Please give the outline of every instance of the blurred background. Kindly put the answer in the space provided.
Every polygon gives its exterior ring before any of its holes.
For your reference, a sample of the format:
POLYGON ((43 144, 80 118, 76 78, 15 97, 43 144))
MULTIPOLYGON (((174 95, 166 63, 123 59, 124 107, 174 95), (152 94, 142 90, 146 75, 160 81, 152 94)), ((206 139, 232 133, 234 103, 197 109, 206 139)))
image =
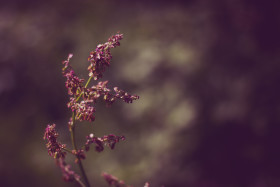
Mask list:
MULTIPOLYGON (((280 187, 280 90, 279 86, 280 80, 280 24, 279 5, 277 1, 224 0, 208 1, 203 0, 141 1, 50 0, 46 1, 31 0, 27 1, 15 0, 0 3, 0 144, 1 148, 0 161, 0 186, 6 187, 15 186, 76 186, 76 184, 64 182, 60 171, 53 159, 49 157, 42 137, 47 124, 54 122, 60 135, 59 140, 71 147, 67 123, 71 113, 66 106, 68 99, 67 91, 64 85, 65 79, 61 76, 62 61, 66 59, 69 53, 75 54, 71 62, 77 74, 86 79, 89 52, 95 49, 96 45, 106 42, 107 38, 119 31, 125 35, 120 47, 112 50, 113 61, 103 80, 109 80, 109 86, 117 86, 133 94, 138 94, 141 98, 132 104, 118 102, 107 109, 102 102, 98 105, 95 123, 81 123, 76 127, 80 146, 91 131, 97 136, 109 134, 126 135, 126 141, 117 144, 115 150, 106 149, 103 153, 96 153, 91 149, 84 163, 91 184, 96 187, 106 187, 106 182, 100 176, 101 172, 108 172, 136 187, 144 186, 145 181, 149 181, 152 187, 211 187, 280 187)), ((73 157, 69 155, 67 160, 77 172, 73 157)))

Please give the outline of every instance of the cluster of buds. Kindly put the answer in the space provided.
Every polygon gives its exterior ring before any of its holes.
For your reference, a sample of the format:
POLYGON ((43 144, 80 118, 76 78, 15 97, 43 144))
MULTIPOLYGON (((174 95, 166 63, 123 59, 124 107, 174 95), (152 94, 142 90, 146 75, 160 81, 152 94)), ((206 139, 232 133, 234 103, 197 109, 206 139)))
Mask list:
POLYGON ((103 172, 105 173, 102 173, 102 175, 103 177, 110 186, 119 187, 133 187, 128 185, 127 185, 123 182, 125 181, 120 180, 116 177, 107 173, 103 172))
POLYGON ((91 52, 89 57, 88 58, 88 62, 89 60, 90 64, 88 68, 89 74, 89 76, 94 78, 94 80, 98 80, 98 79, 102 78, 103 74, 106 69, 106 67, 109 67, 110 66, 110 62, 112 58, 111 52, 111 48, 114 48, 120 45, 120 42, 119 42, 123 37, 123 35, 121 34, 117 34, 108 39, 108 40, 109 41, 103 44, 99 44, 94 51, 91 52))
POLYGON ((60 159, 56 159, 56 163, 59 167, 61 170, 63 177, 64 180, 70 182, 74 181, 75 180, 79 182, 80 180, 80 176, 77 174, 72 170, 71 171, 71 166, 68 164, 66 164, 65 160, 61 158, 60 159))
POLYGON ((60 168, 62 172, 63 178, 66 181, 71 181, 75 180, 78 181, 80 180, 80 176, 70 169, 71 167, 70 165, 66 164, 65 159, 66 153, 63 149, 67 148, 65 147, 67 146, 56 141, 59 135, 56 131, 55 128, 56 125, 54 124, 51 125, 48 125, 45 131, 44 137, 43 138, 48 141, 47 142, 46 146, 48 150, 49 155, 56 159, 56 163, 60 168))
POLYGON ((75 119, 82 121, 94 121, 95 119, 94 115, 95 111, 95 107, 93 105, 93 101, 87 100, 82 100, 81 102, 77 102, 76 98, 72 97, 71 96, 70 100, 67 105, 70 109, 71 107, 72 112, 75 112, 76 116, 75 115, 75 119))
POLYGON ((80 150, 72 150, 72 154, 76 156, 75 162, 77 163, 81 160, 83 160, 87 157, 86 156, 83 149, 78 149, 80 150))
MULTIPOLYGON (((94 114, 96 110, 95 111, 95 106, 98 99, 98 98, 103 97, 103 100, 106 102, 107 106, 111 106, 116 100, 116 99, 120 99, 127 103, 132 103, 134 99, 135 100, 140 98, 136 95, 131 95, 126 92, 122 90, 119 90, 118 87, 114 87, 114 93, 112 93, 110 89, 107 86, 108 81, 104 81, 104 82, 100 81, 97 85, 95 85, 90 88, 82 88, 82 95, 83 100, 79 102, 76 97, 71 97, 70 100, 67 105, 76 115, 76 119, 82 121, 94 121, 95 119, 94 114)), ((69 90, 74 90, 70 88, 69 90)))
POLYGON ((95 150, 98 152, 100 152, 104 150, 104 146, 108 146, 112 149, 114 149, 116 143, 120 141, 121 140, 125 140, 125 137, 123 136, 117 136, 112 134, 101 137, 95 137, 93 136, 95 135, 91 134, 85 138, 87 139, 87 140, 85 144, 85 150, 89 152, 90 144, 94 143, 96 145, 95 150))
POLYGON ((53 124, 52 125, 48 125, 45 131, 43 139, 46 140, 47 140, 46 146, 48 150, 48 154, 52 157, 56 159, 61 158, 65 158, 66 152, 62 150, 65 148, 65 145, 58 142, 57 143, 57 138, 59 134, 56 132, 55 127, 57 125, 53 124))
POLYGON ((101 81, 96 85, 95 85, 90 88, 84 90, 83 95, 84 100, 89 101, 95 104, 97 100, 99 97, 103 97, 103 99, 107 104, 107 106, 109 106, 113 104, 116 100, 116 99, 120 99, 127 103, 131 103, 135 100, 139 99, 139 96, 135 95, 131 95, 124 91, 119 89, 118 87, 114 87, 114 93, 107 87, 108 81, 101 81))
MULTIPOLYGON (((102 173, 103 178, 104 178, 109 185, 115 187, 132 187, 134 186, 127 185, 123 182, 125 181, 120 180, 116 177, 107 173, 103 172, 105 173, 102 173)), ((144 186, 144 187, 148 187, 150 186, 148 182, 146 182, 144 186)))
POLYGON ((82 92, 84 79, 81 79, 77 76, 76 75, 70 64, 69 65, 70 60, 73 56, 73 54, 69 54, 67 60, 63 61, 64 67, 62 69, 62 73, 65 78, 66 76, 66 80, 65 85, 68 90, 68 94, 71 95, 77 96, 82 92))

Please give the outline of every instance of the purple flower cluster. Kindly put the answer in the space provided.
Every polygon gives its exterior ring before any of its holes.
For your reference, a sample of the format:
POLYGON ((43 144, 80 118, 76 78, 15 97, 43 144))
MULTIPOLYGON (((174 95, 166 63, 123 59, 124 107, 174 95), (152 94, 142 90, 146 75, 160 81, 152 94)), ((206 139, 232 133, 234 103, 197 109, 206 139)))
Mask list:
POLYGON ((68 59, 62 62, 64 65, 64 67, 62 69, 62 73, 64 77, 66 77, 67 81, 66 79, 65 85, 68 90, 68 94, 70 95, 79 96, 82 91, 83 87, 82 83, 84 82, 84 79, 81 79, 77 76, 76 75, 71 66, 69 63, 71 58, 73 57, 73 54, 69 54, 68 57, 68 59))
POLYGON ((122 90, 119 90, 118 87, 114 87, 114 93, 107 87, 108 81, 101 81, 96 85, 95 85, 88 89, 85 89, 84 92, 83 96, 84 100, 90 101, 91 102, 95 104, 98 98, 102 96, 104 101, 106 102, 108 106, 112 105, 116 100, 116 99, 120 99, 124 101, 124 102, 131 103, 133 102, 133 100, 139 99, 139 96, 135 95, 131 95, 126 92, 122 90))
POLYGON ((101 137, 95 137, 93 136, 95 135, 91 134, 85 138, 87 139, 87 140, 85 144, 85 150, 89 152, 90 144, 94 143, 96 145, 95 150, 98 152, 100 152, 104 150, 104 146, 108 146, 112 149, 114 149, 116 143, 120 141, 121 140, 125 140, 125 137, 123 136, 117 136, 112 134, 101 137))
POLYGON ((75 115, 75 119, 82 121, 94 121, 95 119, 94 115, 95 111, 95 107, 93 105, 93 101, 91 100, 82 100, 81 102, 77 102, 76 98, 72 97, 71 96, 70 100, 67 105, 70 109, 71 107, 72 112, 75 112, 76 116, 75 115))
POLYGON ((112 60, 111 49, 112 48, 114 48, 120 45, 120 43, 119 41, 123 38, 123 34, 117 34, 108 39, 108 40, 109 41, 103 44, 99 44, 94 51, 91 52, 89 57, 88 58, 88 62, 89 60, 90 64, 88 68, 89 72, 89 76, 94 78, 94 80, 98 80, 98 79, 102 78, 103 74, 106 69, 106 67, 109 67, 110 63, 111 58, 112 60))
POLYGON ((76 157, 75 161, 77 164, 80 160, 84 160, 86 157, 86 156, 84 152, 84 150, 80 149, 78 150, 72 150, 72 155, 73 153, 76 157))
MULTIPOLYGON (((105 173, 102 173, 102 175, 103 177, 110 186, 119 187, 132 187, 134 186, 127 185, 123 182, 125 181, 120 180, 116 177, 107 173, 103 172, 105 173)), ((146 182, 144 186, 144 187, 148 187, 150 186, 148 182, 146 182)))
POLYGON ((73 171, 71 170, 71 166, 65 163, 67 162, 63 161, 65 160, 61 158, 60 159, 56 159, 56 163, 59 167, 61 170, 63 177, 64 180, 67 181, 71 182, 72 181, 77 180, 75 181, 80 181, 80 176, 73 171))
POLYGON ((56 163, 60 168, 62 172, 63 176, 63 179, 66 181, 71 181, 75 180, 78 181, 80 180, 80 176, 70 169, 71 166, 66 164, 64 160, 66 155, 66 152, 62 150, 65 149, 66 146, 64 144, 60 144, 57 140, 59 134, 56 132, 55 127, 57 125, 53 124, 52 125, 48 125, 45 131, 44 137, 43 138, 48 141, 47 142, 46 146, 48 150, 49 155, 56 159, 56 163))
POLYGON ((102 173, 102 175, 103 177, 110 186, 119 187, 133 187, 128 185, 127 185, 123 182, 125 181, 120 180, 116 177, 107 173, 103 172, 105 173, 102 173))
POLYGON ((76 115, 75 116, 76 119, 82 121, 94 121, 95 119, 94 114, 96 110, 95 109, 95 105, 98 99, 102 96, 104 101, 106 102, 108 106, 112 105, 116 100, 116 99, 120 99, 127 103, 132 103, 134 99, 135 100, 140 98, 136 95, 131 95, 126 92, 122 90, 119 90, 118 87, 114 87, 114 93, 112 93, 110 89, 107 87, 108 81, 99 81, 97 85, 93 85, 91 88, 87 88, 83 87, 82 88, 78 87, 78 89, 68 88, 68 90, 82 90, 82 98, 83 100, 79 102, 76 97, 71 97, 70 100, 67 105, 76 115))
POLYGON ((58 134, 55 129, 56 124, 51 124, 53 125, 48 125, 45 131, 45 133, 43 139, 46 140, 47 140, 46 146, 48 150, 48 154, 56 159, 61 158, 65 158, 66 152, 61 149, 65 148, 65 145, 58 142, 57 141, 58 134))

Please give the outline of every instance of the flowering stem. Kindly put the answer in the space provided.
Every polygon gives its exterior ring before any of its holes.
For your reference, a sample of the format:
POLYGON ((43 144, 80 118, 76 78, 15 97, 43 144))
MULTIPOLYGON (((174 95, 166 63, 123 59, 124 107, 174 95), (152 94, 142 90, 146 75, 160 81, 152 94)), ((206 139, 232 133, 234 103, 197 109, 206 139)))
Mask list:
MULTIPOLYGON (((75 151, 77 151, 77 147, 75 137, 75 112, 73 112, 72 115, 72 124, 70 125, 70 129, 72 145, 75 151)), ((76 157, 78 160, 78 164, 82 175, 85 182, 85 186, 80 180, 81 187, 82 186, 90 187, 90 184, 87 177, 84 169, 80 158, 78 157, 80 156, 76 156, 76 157)), ((87 87, 92 78, 93 77, 90 77, 87 82, 85 86, 85 88, 87 87)), ((79 100, 83 93, 83 91, 76 100, 77 101, 79 100)))

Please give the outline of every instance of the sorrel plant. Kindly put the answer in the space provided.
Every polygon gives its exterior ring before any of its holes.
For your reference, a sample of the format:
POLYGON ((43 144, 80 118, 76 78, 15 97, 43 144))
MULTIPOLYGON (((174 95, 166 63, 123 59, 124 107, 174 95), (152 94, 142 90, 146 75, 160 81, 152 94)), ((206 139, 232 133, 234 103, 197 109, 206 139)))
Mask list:
MULTIPOLYGON (((96 152, 103 152, 105 145, 113 149, 114 149, 116 143, 122 140, 126 140, 124 136, 119 136, 112 134, 106 135, 102 137, 95 137, 93 133, 88 134, 85 138, 85 144, 81 147, 77 147, 75 135, 75 128, 77 123, 83 121, 93 122, 95 120, 96 102, 103 99, 108 106, 112 105, 117 99, 122 100, 127 103, 131 103, 140 97, 136 95, 131 95, 117 87, 112 90, 108 88, 108 81, 98 81, 95 85, 89 86, 92 80, 97 81, 102 78, 105 71, 110 65, 112 57, 111 53, 111 49, 120 45, 120 41, 124 36, 118 33, 110 37, 106 43, 98 45, 94 51, 90 52, 90 56, 88 58, 89 64, 88 69, 89 73, 89 77, 87 81, 78 77, 75 73, 70 64, 70 60, 73 55, 69 54, 68 58, 63 63, 62 73, 66 80, 65 85, 68 90, 68 95, 71 96, 67 105, 72 111, 72 115, 69 120, 68 125, 69 131, 71 136, 72 148, 66 147, 66 144, 63 144, 57 141, 59 135, 55 129, 56 125, 54 124, 48 124, 43 138, 47 141, 46 146, 48 150, 48 154, 55 159, 56 163, 60 168, 65 181, 74 181, 83 187, 91 187, 82 163, 82 160, 86 159, 86 152, 90 150, 90 145, 94 143, 96 152), (80 171, 80 175, 73 171, 70 166, 65 161, 67 153, 74 155, 76 164, 78 164, 80 171)), ((105 173, 101 174, 110 186, 121 187, 130 187, 123 182, 110 174, 105 173)), ((150 186, 146 182, 145 187, 150 186)))

